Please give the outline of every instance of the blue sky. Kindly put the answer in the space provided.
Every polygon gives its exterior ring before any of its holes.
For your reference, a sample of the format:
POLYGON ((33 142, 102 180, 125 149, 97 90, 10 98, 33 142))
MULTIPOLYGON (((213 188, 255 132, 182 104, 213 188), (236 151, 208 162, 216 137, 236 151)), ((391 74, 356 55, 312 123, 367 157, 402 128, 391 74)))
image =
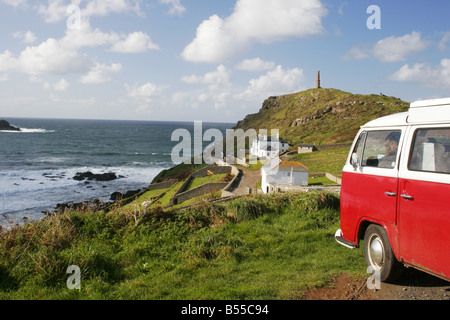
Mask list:
POLYGON ((43 0, 0 0, 0 117, 112 119, 236 122, 248 114, 257 112, 266 97, 291 93, 314 87, 317 70, 321 71, 322 86, 360 94, 382 93, 409 101, 450 96, 450 2, 446 0, 420 1, 306 0, 43 0), (372 4, 379 8, 379 13, 367 10, 372 4), (372 24, 379 23, 379 28, 368 28, 367 20, 372 24))

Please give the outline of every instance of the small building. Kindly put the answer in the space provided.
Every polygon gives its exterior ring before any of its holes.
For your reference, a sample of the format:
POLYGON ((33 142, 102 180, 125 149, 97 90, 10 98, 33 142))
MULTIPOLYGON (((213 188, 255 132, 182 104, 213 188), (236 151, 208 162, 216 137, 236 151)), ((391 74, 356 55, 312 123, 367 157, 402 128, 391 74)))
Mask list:
POLYGON ((274 158, 278 157, 281 153, 285 152, 289 147, 289 143, 283 139, 278 137, 279 136, 273 137, 259 134, 257 139, 253 139, 252 145, 250 149, 250 156, 261 158, 274 158))
POLYGON ((286 161, 276 158, 264 165, 261 169, 261 186, 263 193, 269 193, 276 192, 283 190, 295 189, 295 187, 308 185, 309 169, 302 164, 298 162, 286 161))
POLYGON ((317 150, 315 145, 313 144, 299 144, 298 147, 298 152, 299 154, 304 153, 310 153, 317 150))

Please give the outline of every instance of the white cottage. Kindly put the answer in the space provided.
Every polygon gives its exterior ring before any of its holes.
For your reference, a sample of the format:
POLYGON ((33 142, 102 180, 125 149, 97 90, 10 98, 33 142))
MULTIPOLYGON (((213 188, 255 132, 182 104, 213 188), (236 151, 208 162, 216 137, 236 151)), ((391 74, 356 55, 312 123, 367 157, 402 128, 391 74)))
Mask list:
POLYGON ((261 186, 263 193, 269 193, 280 190, 284 190, 295 189, 296 186, 301 186, 308 185, 308 181, 309 169, 302 164, 298 162, 284 161, 277 158, 264 165, 261 169, 261 186))
POLYGON ((250 155, 254 157, 263 158, 275 158, 285 151, 289 148, 289 143, 283 139, 278 137, 279 136, 273 137, 259 134, 257 139, 253 139, 252 145, 250 149, 250 155))

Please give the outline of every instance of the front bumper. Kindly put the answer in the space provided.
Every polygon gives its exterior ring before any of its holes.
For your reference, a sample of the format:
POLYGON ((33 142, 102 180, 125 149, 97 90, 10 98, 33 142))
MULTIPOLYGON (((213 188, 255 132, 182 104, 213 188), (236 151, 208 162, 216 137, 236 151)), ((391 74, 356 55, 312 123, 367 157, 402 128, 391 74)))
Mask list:
POLYGON ((335 240, 340 244, 348 248, 353 249, 357 248, 357 245, 343 238, 343 234, 341 229, 338 229, 335 234, 335 240))

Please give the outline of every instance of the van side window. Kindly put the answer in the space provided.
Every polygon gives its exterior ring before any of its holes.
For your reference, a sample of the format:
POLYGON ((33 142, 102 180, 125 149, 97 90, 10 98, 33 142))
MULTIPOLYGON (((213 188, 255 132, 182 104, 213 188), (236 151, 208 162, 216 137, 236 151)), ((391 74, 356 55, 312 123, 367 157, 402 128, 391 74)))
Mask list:
POLYGON ((363 154, 362 165, 366 166, 382 168, 394 168, 396 163, 399 142, 401 134, 401 130, 390 131, 370 131, 368 132, 363 154))
POLYGON ((352 156, 350 160, 351 165, 356 166, 360 164, 361 164, 362 154, 363 154, 363 150, 366 134, 366 132, 362 132, 357 141, 355 145, 354 152, 353 150, 352 156))
POLYGON ((414 171, 421 171, 441 173, 450 173, 450 128, 434 128, 432 129, 417 129, 414 135, 413 144, 408 166, 408 169, 414 171))

